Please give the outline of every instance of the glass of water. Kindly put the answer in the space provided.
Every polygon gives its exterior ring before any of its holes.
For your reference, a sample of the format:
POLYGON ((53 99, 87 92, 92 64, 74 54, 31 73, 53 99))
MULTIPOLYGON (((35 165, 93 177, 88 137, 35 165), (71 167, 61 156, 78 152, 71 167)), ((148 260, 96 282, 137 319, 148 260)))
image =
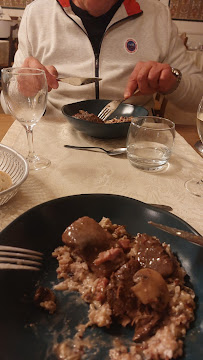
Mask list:
POLYGON ((45 168, 50 165, 50 160, 47 159, 35 153, 33 143, 33 129, 43 115, 46 108, 48 88, 45 72, 43 70, 31 68, 17 68, 3 68, 1 71, 1 78, 3 93, 7 106, 11 113, 22 125, 25 128, 28 142, 28 154, 27 158, 30 170, 39 170, 45 168))
POLYGON ((159 117, 153 116, 140 116, 132 119, 129 129, 127 139, 127 156, 131 164, 137 168, 144 171, 149 171, 153 172, 162 170, 167 168, 168 162, 171 155, 172 150, 174 142, 175 134, 175 124, 171 121, 167 119, 159 117))

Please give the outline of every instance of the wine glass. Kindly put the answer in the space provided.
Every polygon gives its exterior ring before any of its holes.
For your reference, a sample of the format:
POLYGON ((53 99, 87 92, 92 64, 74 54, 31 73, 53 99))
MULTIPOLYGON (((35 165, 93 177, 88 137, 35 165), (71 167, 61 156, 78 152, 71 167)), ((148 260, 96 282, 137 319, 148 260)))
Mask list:
POLYGON ((22 125, 25 128, 27 137, 29 151, 28 152, 27 161, 28 161, 30 170, 39 170, 45 168, 51 164, 50 160, 46 159, 35 153, 33 142, 33 129, 44 113, 46 107, 48 88, 46 77, 44 70, 31 68, 19 68, 3 68, 1 71, 1 78, 3 93, 8 108, 11 113, 22 125))
MULTIPOLYGON (((188 191, 193 194, 199 197, 203 197, 203 177, 201 178, 193 178, 187 181, 186 180, 185 186, 188 191)), ((203 154, 203 96, 198 107, 197 114, 197 128, 198 134, 200 138, 201 144, 198 146, 199 152, 203 154)))

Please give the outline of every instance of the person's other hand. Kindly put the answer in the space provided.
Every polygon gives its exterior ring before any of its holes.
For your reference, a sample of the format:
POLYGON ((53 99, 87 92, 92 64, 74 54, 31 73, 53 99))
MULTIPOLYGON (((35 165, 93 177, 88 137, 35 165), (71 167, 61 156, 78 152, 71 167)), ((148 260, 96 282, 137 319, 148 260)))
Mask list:
POLYGON ((147 95, 152 94, 158 92, 162 93, 166 93, 170 91, 176 87, 177 81, 171 70, 171 66, 167 64, 155 62, 156 61, 149 61, 145 62, 139 61, 136 65, 128 80, 124 93, 124 97, 127 98, 131 97, 136 89, 139 88, 140 92, 139 91, 138 95, 147 95))
POLYGON ((59 85, 58 86, 58 82, 56 79, 58 75, 58 73, 55 67, 51 65, 47 66, 42 65, 36 58, 32 57, 29 57, 25 59, 22 65, 22 67, 33 68, 40 69, 44 70, 46 75, 48 87, 48 91, 51 91, 51 89, 57 89, 59 85))

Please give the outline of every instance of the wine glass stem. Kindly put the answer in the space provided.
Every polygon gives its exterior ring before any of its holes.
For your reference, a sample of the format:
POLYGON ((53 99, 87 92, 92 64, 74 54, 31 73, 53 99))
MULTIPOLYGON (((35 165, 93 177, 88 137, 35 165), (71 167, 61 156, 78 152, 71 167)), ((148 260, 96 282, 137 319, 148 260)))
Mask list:
POLYGON ((32 159, 35 158, 36 155, 35 154, 33 140, 33 124, 32 126, 28 125, 23 125, 26 131, 28 146, 28 159, 32 159))

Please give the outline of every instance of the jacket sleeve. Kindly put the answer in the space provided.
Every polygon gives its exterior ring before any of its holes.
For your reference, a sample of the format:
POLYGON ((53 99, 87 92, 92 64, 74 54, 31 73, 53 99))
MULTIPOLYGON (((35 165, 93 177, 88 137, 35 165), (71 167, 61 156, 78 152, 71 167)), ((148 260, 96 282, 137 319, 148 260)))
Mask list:
POLYGON ((193 62, 187 50, 179 36, 178 31, 176 26, 172 20, 169 13, 168 21, 169 37, 168 51, 166 56, 163 62, 168 64, 173 67, 179 69, 182 73, 182 78, 180 84, 176 90, 171 94, 166 96, 167 99, 178 107, 183 108, 187 111, 192 112, 197 111, 198 105, 200 101, 203 94, 203 71, 197 68, 197 67, 193 62))

